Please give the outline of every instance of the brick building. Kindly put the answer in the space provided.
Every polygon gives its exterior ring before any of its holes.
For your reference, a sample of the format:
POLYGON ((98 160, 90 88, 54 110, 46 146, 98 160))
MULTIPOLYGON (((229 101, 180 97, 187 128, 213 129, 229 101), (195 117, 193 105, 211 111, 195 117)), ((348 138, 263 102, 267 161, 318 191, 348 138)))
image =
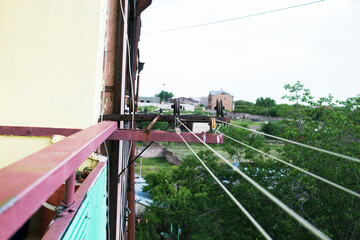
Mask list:
POLYGON ((226 92, 221 89, 220 91, 210 91, 208 98, 208 108, 214 110, 214 108, 216 105, 216 101, 218 100, 222 100, 223 105, 226 111, 232 111, 233 109, 233 96, 226 92))

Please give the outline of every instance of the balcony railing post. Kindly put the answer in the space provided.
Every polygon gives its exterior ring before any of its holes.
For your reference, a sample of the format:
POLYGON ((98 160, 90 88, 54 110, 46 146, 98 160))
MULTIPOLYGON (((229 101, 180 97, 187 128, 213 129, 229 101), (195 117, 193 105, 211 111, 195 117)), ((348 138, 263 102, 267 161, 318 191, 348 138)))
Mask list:
POLYGON ((74 198, 75 190, 75 180, 76 174, 75 172, 66 180, 65 185, 65 190, 64 199, 62 202, 62 206, 64 207, 64 211, 63 212, 59 214, 59 216, 63 216, 69 212, 73 212, 74 211, 73 206, 75 202, 74 198))

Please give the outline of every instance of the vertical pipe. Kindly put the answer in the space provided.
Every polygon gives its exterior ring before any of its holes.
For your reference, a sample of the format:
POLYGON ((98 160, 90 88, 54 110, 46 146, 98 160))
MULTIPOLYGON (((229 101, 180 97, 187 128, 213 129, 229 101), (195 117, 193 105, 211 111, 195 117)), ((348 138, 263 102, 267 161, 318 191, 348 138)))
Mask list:
MULTIPOLYGON (((132 45, 131 54, 131 63, 132 79, 129 80, 132 81, 131 97, 135 103, 136 98, 135 91, 136 91, 135 87, 137 68, 138 45, 140 33, 140 28, 141 26, 140 21, 140 17, 134 16, 131 22, 131 41, 132 45)), ((128 207, 130 211, 128 218, 128 240, 135 240, 135 161, 129 167, 129 178, 128 201, 128 207)), ((131 162, 135 157, 136 141, 132 141, 132 145, 130 157, 131 162)), ((132 122, 132 128, 136 130, 136 122, 132 122)), ((135 104, 135 109, 132 110, 135 112, 137 111, 137 104, 135 104)), ((135 13, 135 8, 134 11, 135 13)))
MULTIPOLYGON (((125 106, 125 87, 127 76, 128 69, 127 66, 127 43, 128 21, 128 10, 129 0, 119 0, 120 4, 122 4, 124 16, 122 16, 122 12, 119 8, 119 17, 121 17, 122 24, 121 33, 119 37, 120 48, 121 54, 120 59, 121 66, 118 68, 122 70, 119 74, 121 87, 120 86, 121 91, 120 102, 119 108, 120 114, 124 114, 125 106)), ((125 232, 125 201, 126 189, 125 189, 127 182, 121 179, 117 189, 117 203, 118 209, 116 223, 117 230, 116 235, 116 239, 123 239, 125 232)), ((123 142, 125 141, 120 141, 119 148, 119 162, 118 175, 127 164, 126 160, 129 153, 125 151, 127 145, 123 142)), ((119 128, 124 129, 124 122, 120 120, 119 128)))
MULTIPOLYGON (((133 162, 129 167, 129 181, 128 202, 128 208, 129 208, 131 212, 128 217, 128 239, 131 240, 135 240, 135 163, 133 162)), ((130 157, 131 161, 135 158, 135 155, 136 141, 133 141, 132 144, 131 153, 130 157)))
POLYGON ((76 173, 75 172, 66 180, 65 187, 65 191, 64 198, 63 202, 65 207, 71 207, 74 203, 75 185, 75 177, 76 173))
MULTIPOLYGON (((118 104, 114 101, 116 101, 119 94, 116 90, 118 89, 117 85, 119 85, 115 80, 115 73, 117 46, 116 42, 118 30, 118 0, 109 0, 108 12, 107 27, 107 40, 106 44, 104 76, 105 76, 104 82, 105 86, 113 86, 113 106, 118 104)), ((116 224, 118 208, 117 203, 117 182, 118 162, 119 150, 118 145, 119 141, 112 141, 109 159, 108 179, 107 181, 109 192, 108 230, 107 233, 108 239, 115 239, 116 236, 118 236, 118 229, 116 224)))
POLYGON ((138 73, 137 80, 136 95, 135 99, 136 97, 136 109, 138 107, 139 95, 139 86, 140 80, 140 76, 138 73))

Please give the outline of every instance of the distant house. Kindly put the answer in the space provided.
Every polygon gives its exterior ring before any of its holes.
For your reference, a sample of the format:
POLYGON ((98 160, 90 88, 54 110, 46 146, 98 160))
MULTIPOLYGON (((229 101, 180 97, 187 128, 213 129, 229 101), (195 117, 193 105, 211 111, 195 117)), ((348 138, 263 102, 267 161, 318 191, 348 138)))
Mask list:
POLYGON ((160 97, 139 97, 139 103, 160 103, 160 97))
POLYGON ((195 100, 196 99, 190 98, 181 97, 179 98, 178 99, 181 105, 182 104, 188 104, 192 105, 197 106, 199 105, 199 101, 195 100))
POLYGON ((200 100, 200 104, 206 107, 208 106, 208 96, 203 96, 205 97, 201 97, 200 100))
POLYGON ((215 110, 216 102, 218 100, 222 100, 223 106, 224 107, 226 111, 232 111, 233 109, 233 96, 226 92, 221 89, 220 91, 210 91, 208 98, 208 108, 212 110, 215 110))
MULTIPOLYGON (((180 98, 176 98, 179 102, 181 104, 191 105, 195 106, 199 106, 199 101, 193 98, 179 97, 180 98)), ((171 99, 167 99, 171 102, 173 102, 175 98, 169 98, 171 99)))

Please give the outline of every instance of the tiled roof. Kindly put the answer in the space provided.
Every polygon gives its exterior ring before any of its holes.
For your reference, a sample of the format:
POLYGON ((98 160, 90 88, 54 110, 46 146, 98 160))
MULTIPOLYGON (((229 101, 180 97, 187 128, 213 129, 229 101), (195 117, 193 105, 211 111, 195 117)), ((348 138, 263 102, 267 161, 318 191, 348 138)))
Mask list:
POLYGON ((218 95, 223 93, 227 95, 231 95, 230 96, 232 95, 222 90, 219 91, 210 91, 210 95, 218 95))

